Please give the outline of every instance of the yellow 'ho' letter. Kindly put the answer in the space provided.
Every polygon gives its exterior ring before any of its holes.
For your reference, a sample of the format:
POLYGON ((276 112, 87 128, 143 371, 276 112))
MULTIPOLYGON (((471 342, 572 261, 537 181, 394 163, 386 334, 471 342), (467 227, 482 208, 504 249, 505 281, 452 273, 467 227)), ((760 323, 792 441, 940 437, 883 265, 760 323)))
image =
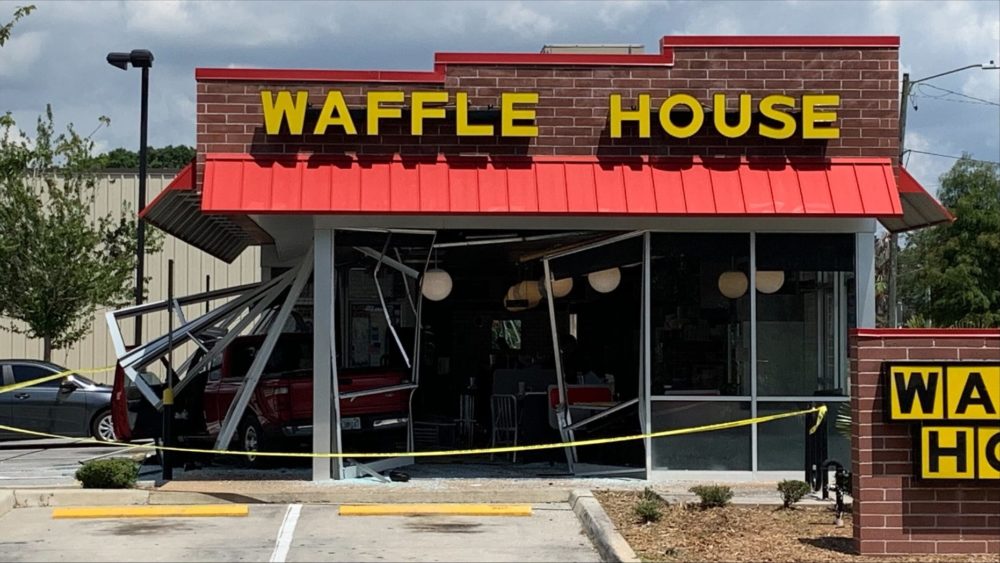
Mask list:
POLYGON ((507 137, 537 137, 538 129, 534 122, 536 115, 535 109, 516 109, 514 104, 537 104, 540 96, 536 93, 502 93, 501 98, 501 135, 507 137), (516 120, 532 121, 531 125, 515 125, 516 120))
POLYGON ((294 135, 302 134, 304 124, 306 108, 308 103, 308 91, 297 91, 294 102, 289 91, 278 91, 275 99, 270 90, 261 90, 261 103, 264 116, 266 134, 280 134, 282 122, 287 121, 289 132, 294 135))
POLYGON ((817 111, 816 106, 839 106, 840 100, 839 94, 820 95, 812 94, 806 94, 802 96, 803 119, 803 139, 834 139, 839 138, 839 128, 830 126, 817 128, 817 124, 836 122, 837 117, 836 111, 817 111))
POLYGON ((715 129, 723 136, 729 138, 737 138, 746 134, 751 129, 751 94, 740 94, 739 99, 738 120, 735 126, 729 125, 726 120, 726 96, 722 93, 718 93, 713 96, 713 117, 715 129))
POLYGON ((423 123, 424 119, 432 118, 439 119, 444 118, 446 114, 444 107, 426 107, 425 104, 430 103, 447 103, 449 94, 445 91, 416 91, 411 94, 411 133, 418 136, 423 134, 423 123))
POLYGON ((356 127, 350 115, 349 110, 342 94, 340 90, 330 90, 328 94, 321 112, 314 128, 314 134, 321 135, 326 132, 327 127, 333 125, 342 127, 345 134, 352 135, 357 135, 356 127))
POLYGON ((667 134, 675 138, 687 138, 692 136, 698 132, 704 123, 704 110, 696 98, 688 94, 676 94, 667 98, 661 105, 659 109, 659 120, 662 127, 667 134), (688 107, 692 114, 692 121, 687 125, 683 126, 679 126, 674 123, 671 117, 671 110, 678 105, 683 105, 688 107))
POLYGON ((759 131, 762 136, 773 139, 788 139, 795 133, 796 125, 794 118, 786 112, 776 109, 776 106, 785 106, 791 109, 794 108, 795 102, 793 98, 783 95, 770 95, 763 98, 759 105, 760 112, 765 117, 776 121, 780 123, 780 127, 773 127, 764 123, 760 124, 759 131))
POLYGON ((367 120, 366 135, 379 135, 379 120, 382 118, 400 118, 402 114, 401 107, 383 107, 381 104, 385 102, 400 103, 404 102, 404 93, 401 91, 369 91, 367 94, 367 120))
POLYGON ((456 92, 456 133, 460 136, 492 136, 494 133, 494 127, 490 124, 470 125, 468 121, 468 96, 466 92, 456 92))
POLYGON ((622 122, 627 121, 634 121, 638 123, 638 132, 640 138, 650 138, 650 94, 639 94, 637 101, 637 109, 633 110, 622 110, 622 96, 619 94, 611 94, 609 104, 610 138, 622 138, 622 122))

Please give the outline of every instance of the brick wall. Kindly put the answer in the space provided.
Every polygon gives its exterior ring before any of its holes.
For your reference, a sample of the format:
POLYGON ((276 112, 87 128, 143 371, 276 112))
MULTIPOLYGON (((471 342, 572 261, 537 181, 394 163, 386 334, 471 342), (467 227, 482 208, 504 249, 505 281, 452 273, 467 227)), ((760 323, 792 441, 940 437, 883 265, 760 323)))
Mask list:
POLYGON ((197 85, 197 150, 200 156, 208 152, 341 154, 346 153, 423 155, 477 152, 498 155, 823 156, 832 157, 885 157, 895 160, 898 153, 898 50, 894 48, 710 48, 674 47, 674 66, 543 66, 458 64, 443 65, 444 84, 333 82, 272 82, 201 79, 197 85), (504 139, 497 137, 456 137, 453 124, 427 120, 423 137, 409 136, 405 120, 383 121, 381 134, 372 138, 364 135, 364 123, 357 123, 360 136, 268 135, 264 133, 259 92, 263 89, 309 90, 311 105, 321 107, 327 90, 341 88, 350 107, 363 106, 363 92, 374 89, 437 90, 442 89, 468 91, 472 108, 499 107, 501 92, 538 91, 537 118, 539 137, 530 139, 504 139), (797 98, 805 93, 840 93, 842 102, 837 115, 842 138, 831 140, 771 140, 752 134, 736 140, 722 137, 707 122, 702 133, 684 140, 666 138, 653 118, 651 139, 639 139, 626 128, 624 138, 610 139, 607 116, 608 98, 612 92, 623 94, 623 105, 629 106, 641 92, 651 94, 654 109, 671 93, 688 92, 710 107, 712 93, 726 92, 734 109, 738 93, 752 93, 755 102, 766 94, 784 93, 797 98))
POLYGON ((909 424, 885 423, 880 370, 884 361, 917 360, 1000 360, 1000 331, 950 331, 864 330, 851 335, 852 411, 855 415, 851 438, 852 450, 854 541, 860 554, 889 554, 1000 553, 1000 485, 996 482, 976 483, 922 481, 913 477, 915 447, 909 424))

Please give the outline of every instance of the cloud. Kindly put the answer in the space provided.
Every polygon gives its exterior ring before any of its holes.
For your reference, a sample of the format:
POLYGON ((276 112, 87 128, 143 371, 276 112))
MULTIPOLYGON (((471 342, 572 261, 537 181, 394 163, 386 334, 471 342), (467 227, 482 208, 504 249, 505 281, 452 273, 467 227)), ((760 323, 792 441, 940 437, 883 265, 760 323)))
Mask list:
POLYGON ((5 78, 22 77, 29 72, 38 62, 43 50, 48 34, 42 31, 31 31, 24 33, 15 33, 0 51, 0 76, 5 78))
POLYGON ((160 0, 155 2, 126 2, 124 6, 128 29, 155 38, 193 39, 200 43, 215 45, 221 44, 248 47, 292 45, 311 39, 321 27, 328 33, 335 30, 334 21, 327 16, 336 4, 317 5, 275 4, 259 2, 197 2, 177 0, 160 0))
MULTIPOLYGON (((199 66, 406 69, 430 69, 435 51, 538 51, 546 43, 641 43, 654 53, 660 37, 671 34, 898 34, 902 37, 901 68, 918 77, 992 58, 1000 63, 1000 3, 971 1, 934 4, 891 1, 851 2, 575 2, 57 2, 32 0, 39 9, 16 25, 12 40, 0 50, 0 113, 11 109, 20 124, 31 126, 47 104, 52 102, 58 123, 92 124, 98 115, 110 115, 115 125, 96 134, 106 146, 137 147, 138 73, 110 68, 103 59, 106 52, 148 47, 157 57, 151 73, 150 142, 154 145, 194 144, 194 69, 199 66)), ((983 159, 1000 160, 997 107, 918 98, 920 110, 909 114, 908 125, 914 148, 953 155, 968 151, 983 159)), ((1000 71, 965 71, 930 83, 981 98, 996 100, 1000 89, 1000 71)), ((950 160, 913 154, 909 162, 922 181, 935 185, 938 174, 952 165, 950 160)), ((8 15, 21 0, 0 0, 0 22, 8 15)))
POLYGON ((492 4, 488 11, 490 17, 503 29, 525 37, 537 37, 551 33, 558 25, 554 19, 538 12, 519 1, 513 2, 492 4))

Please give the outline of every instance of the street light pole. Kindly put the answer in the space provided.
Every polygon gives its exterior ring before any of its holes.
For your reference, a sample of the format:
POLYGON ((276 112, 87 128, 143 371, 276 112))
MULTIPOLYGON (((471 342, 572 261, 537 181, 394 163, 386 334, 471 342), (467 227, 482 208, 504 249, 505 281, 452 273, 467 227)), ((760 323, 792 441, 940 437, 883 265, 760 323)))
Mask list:
MULTIPOLYGON (((109 53, 106 59, 109 64, 126 71, 129 65, 141 69, 140 147, 139 152, 138 189, 137 213, 141 213, 146 205, 147 171, 148 150, 147 146, 148 94, 149 71, 155 58, 149 50, 136 49, 128 53, 118 52, 109 53)), ((140 305, 144 300, 145 223, 142 219, 137 217, 136 248, 136 261, 135 304, 140 305)), ((142 339, 142 316, 138 315, 134 320, 134 346, 140 346, 142 339)))
MULTIPOLYGON (((919 83, 969 69, 994 70, 1000 69, 1000 65, 995 67, 993 59, 987 64, 974 64, 961 67, 911 81, 908 73, 903 74, 902 82, 899 121, 899 147, 898 164, 901 168, 905 151, 905 139, 908 99, 913 86, 919 83)), ((888 284, 889 317, 888 321, 891 328, 895 328, 899 325, 898 310, 897 279, 898 275, 898 233, 890 233, 889 262, 890 270, 888 284)))

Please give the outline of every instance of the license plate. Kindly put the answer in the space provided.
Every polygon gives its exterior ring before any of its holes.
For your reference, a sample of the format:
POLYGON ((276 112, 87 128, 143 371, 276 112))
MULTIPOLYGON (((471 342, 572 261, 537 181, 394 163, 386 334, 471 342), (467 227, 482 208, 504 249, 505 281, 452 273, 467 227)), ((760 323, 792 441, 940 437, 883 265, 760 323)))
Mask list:
POLYGON ((361 421, 360 417, 349 417, 347 418, 341 418, 341 426, 343 430, 361 430, 361 421))

